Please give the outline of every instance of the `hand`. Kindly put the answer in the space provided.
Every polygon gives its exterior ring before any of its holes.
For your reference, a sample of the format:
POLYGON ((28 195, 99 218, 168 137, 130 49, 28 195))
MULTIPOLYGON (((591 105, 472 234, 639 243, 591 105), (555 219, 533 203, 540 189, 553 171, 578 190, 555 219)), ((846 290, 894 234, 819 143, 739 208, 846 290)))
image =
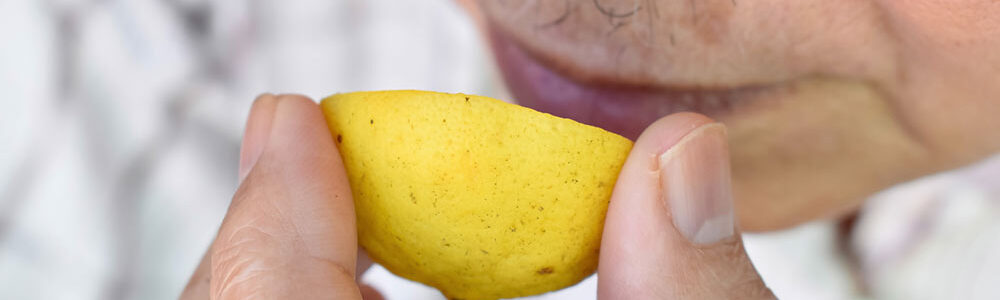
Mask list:
MULTIPOLYGON (((341 160, 317 105, 305 97, 263 95, 255 102, 250 115, 241 151, 240 172, 241 183, 216 238, 182 295, 182 299, 232 299, 257 298, 304 299, 314 298, 359 299, 382 299, 376 290, 356 283, 356 279, 372 262, 358 258, 353 203, 341 160)), ((723 126, 697 114, 676 114, 661 119, 649 127, 637 141, 619 177, 609 208, 601 250, 598 291, 601 299, 658 299, 773 298, 748 259, 734 225, 727 150, 723 126)))
POLYGON ((317 299, 322 298, 345 299, 382 299, 373 288, 357 284, 356 279, 371 263, 363 259, 359 263, 353 202, 343 165, 318 105, 305 97, 292 95, 262 95, 255 101, 249 117, 241 151, 239 175, 241 182, 215 240, 182 294, 180 299, 317 299))
POLYGON ((735 226, 727 138, 724 126, 698 114, 680 113, 661 118, 646 129, 637 140, 620 174, 610 201, 603 234, 598 274, 598 293, 600 299, 770 299, 776 298, 765 285, 749 260, 735 226))

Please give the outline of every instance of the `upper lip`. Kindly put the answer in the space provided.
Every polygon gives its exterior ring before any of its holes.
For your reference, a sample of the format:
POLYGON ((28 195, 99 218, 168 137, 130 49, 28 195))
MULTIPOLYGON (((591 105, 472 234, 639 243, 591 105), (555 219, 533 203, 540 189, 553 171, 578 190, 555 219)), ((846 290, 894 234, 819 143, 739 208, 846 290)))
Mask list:
POLYGON ((551 67, 550 62, 530 53, 521 45, 497 33, 492 33, 491 42, 500 66, 511 92, 521 105, 603 128, 630 138, 636 138, 643 129, 658 118, 677 112, 686 111, 698 112, 714 118, 724 118, 731 114, 737 103, 743 103, 743 99, 755 98, 756 91, 764 90, 770 86, 750 86, 717 89, 695 88, 679 88, 675 86, 642 85, 630 82, 587 79, 561 68, 551 67))
POLYGON ((543 67, 558 75, 590 90, 606 93, 649 96, 654 95, 661 95, 665 98, 689 107, 697 112, 699 106, 705 106, 697 102, 716 102, 716 104, 708 103, 707 106, 718 106, 718 102, 727 103, 742 98, 749 94, 774 87, 781 82, 761 83, 750 83, 735 85, 726 85, 684 82, 661 82, 655 79, 636 79, 641 77, 610 72, 599 72, 595 69, 587 67, 585 63, 580 63, 564 57, 558 57, 550 51, 538 50, 530 47, 496 28, 489 27, 490 39, 495 49, 499 44, 510 45, 518 49, 527 56, 530 61, 543 67))
POLYGON ((660 77, 649 74, 643 74, 623 73, 617 70, 610 71, 593 63, 560 55, 557 50, 548 49, 543 47, 536 47, 531 43, 525 42, 495 26, 488 26, 488 33, 492 42, 511 43, 529 56, 534 62, 547 68, 562 76, 579 84, 606 90, 618 90, 647 93, 687 93, 695 95, 725 92, 735 92, 760 89, 785 80, 778 78, 767 79, 744 76, 735 76, 725 73, 713 72, 706 70, 699 75, 684 77, 691 74, 675 74, 660 77), (704 77, 710 77, 716 80, 700 80, 704 77))

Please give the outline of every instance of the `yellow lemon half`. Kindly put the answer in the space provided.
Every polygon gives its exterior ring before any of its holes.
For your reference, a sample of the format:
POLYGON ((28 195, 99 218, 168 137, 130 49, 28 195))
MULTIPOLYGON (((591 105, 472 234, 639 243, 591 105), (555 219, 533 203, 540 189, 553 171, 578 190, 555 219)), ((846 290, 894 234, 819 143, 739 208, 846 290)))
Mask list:
POLYGON ((573 285, 595 271, 604 219, 612 189, 633 142, 602 129, 486 97, 419 91, 381 91, 338 94, 324 99, 321 105, 344 162, 355 202, 359 243, 374 260, 399 276, 434 286, 451 299, 495 299, 539 294, 573 285))

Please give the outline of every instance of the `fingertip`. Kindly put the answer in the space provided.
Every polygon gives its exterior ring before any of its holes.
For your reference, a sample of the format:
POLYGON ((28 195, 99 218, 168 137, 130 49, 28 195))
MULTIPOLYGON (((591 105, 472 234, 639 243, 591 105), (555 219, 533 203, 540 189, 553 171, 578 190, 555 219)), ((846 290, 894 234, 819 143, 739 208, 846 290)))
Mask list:
POLYGON ((653 155, 659 155, 665 152, 693 130, 703 125, 716 122, 705 115, 691 112, 682 112, 660 118, 644 130, 636 142, 635 147, 646 153, 653 155))
POLYGON ((249 115, 246 122, 244 134, 240 149, 240 158, 238 174, 241 183, 250 171, 263 151, 270 133, 270 129, 275 111, 278 99, 274 94, 265 93, 257 97, 252 104, 249 115))
MULTIPOLYGON (((300 126, 304 124, 307 129, 309 124, 325 124, 322 114, 318 113, 317 104, 308 97, 297 94, 278 94, 265 93, 260 95, 254 100, 248 117, 243 139, 241 144, 239 170, 239 181, 242 182, 256 164, 263 152, 271 145, 285 145, 285 143, 270 143, 271 133, 280 105, 283 118, 279 121, 287 125, 290 119, 300 126)), ((322 140, 322 136, 317 139, 315 134, 317 130, 307 130, 303 133, 313 133, 313 137, 302 138, 306 140, 322 140)))
POLYGON ((619 176, 608 209, 600 254, 598 292, 601 299, 664 298, 704 299, 727 298, 773 298, 751 264, 733 227, 728 153, 724 126, 702 115, 691 113, 680 113, 661 118, 646 129, 637 140, 619 176))
POLYGON ((658 275, 664 272, 658 268, 663 262, 668 245, 661 242, 669 238, 667 229, 672 227, 665 203, 660 200, 659 162, 658 157, 695 129, 713 122, 710 118, 694 113, 678 113, 661 118, 649 126, 636 141, 620 173, 609 204, 601 246, 599 269, 599 294, 611 298, 615 295, 635 295, 649 292, 640 287, 651 285, 650 281, 656 280, 658 275))
MULTIPOLYGON (((293 94, 277 95, 277 102, 270 140, 258 164, 262 165, 260 177, 266 177, 266 183, 287 193, 286 201, 280 204, 298 212, 299 216, 290 220, 298 225, 300 230, 321 232, 325 235, 337 238, 337 252, 350 256, 350 270, 355 272, 355 264, 357 247, 353 203, 350 187, 342 160, 329 131, 324 117, 318 104, 305 96, 293 94)), ((347 261, 347 257, 341 257, 341 261, 347 261)))
POLYGON ((352 197, 343 164, 334 144, 319 106, 309 98, 299 95, 263 95, 257 103, 274 103, 273 114, 263 149, 234 197, 211 250, 211 278, 210 289, 215 296, 228 295, 240 298, 262 293, 293 299, 314 298, 316 294, 350 296, 357 299, 356 279, 357 241, 352 197), (265 274, 258 273, 263 269, 270 270, 265 274))
POLYGON ((659 157, 661 199, 668 204, 670 216, 676 229, 689 241, 695 244, 713 244, 734 235, 734 216, 730 165, 726 129, 721 123, 709 123, 701 126, 686 135, 672 147, 659 157))
POLYGON ((319 105, 314 101, 306 96, 295 94, 283 94, 276 97, 278 98, 274 122, 274 131, 280 131, 281 134, 272 136, 274 142, 268 144, 268 152, 298 153, 305 155, 315 155, 327 157, 339 161, 339 153, 334 144, 326 124, 326 120, 319 105))
POLYGON ((293 93, 289 94, 280 94, 274 97, 283 102, 287 102, 294 103, 297 105, 304 105, 308 106, 310 105, 314 106, 318 104, 313 100, 307 96, 300 94, 296 94, 293 93))

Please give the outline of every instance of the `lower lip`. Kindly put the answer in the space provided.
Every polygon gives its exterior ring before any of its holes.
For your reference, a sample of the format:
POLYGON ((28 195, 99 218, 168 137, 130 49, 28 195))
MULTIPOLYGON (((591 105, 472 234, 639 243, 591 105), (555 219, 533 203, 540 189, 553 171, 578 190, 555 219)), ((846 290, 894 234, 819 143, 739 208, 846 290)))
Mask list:
POLYGON ((507 85, 518 104, 558 116, 573 119, 579 122, 599 127, 626 137, 635 140, 646 127, 661 117, 674 113, 687 111, 701 113, 717 119, 731 113, 734 107, 760 88, 747 88, 714 91, 694 90, 680 90, 602 85, 591 85, 575 81, 546 67, 515 43, 497 32, 492 32, 490 40, 494 53, 507 85))

